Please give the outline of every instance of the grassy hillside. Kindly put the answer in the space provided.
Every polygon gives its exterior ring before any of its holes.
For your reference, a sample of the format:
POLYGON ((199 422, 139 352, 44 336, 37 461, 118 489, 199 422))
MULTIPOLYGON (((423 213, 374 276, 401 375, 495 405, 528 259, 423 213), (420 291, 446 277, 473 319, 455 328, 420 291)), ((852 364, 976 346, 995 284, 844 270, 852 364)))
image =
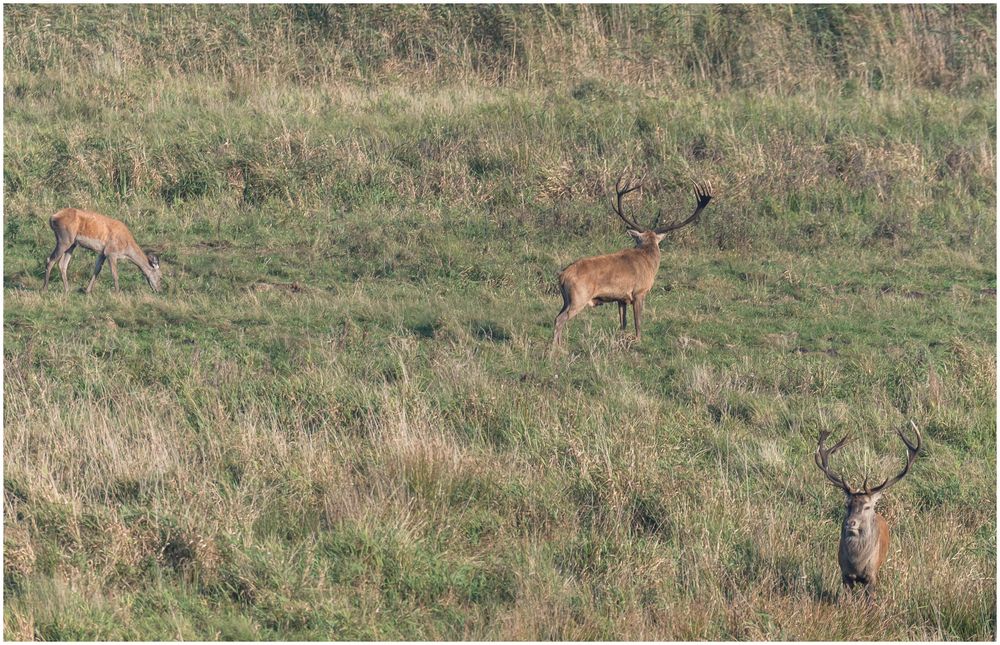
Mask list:
POLYGON ((996 635, 996 35, 994 7, 634 7, 26 6, 4 7, 4 636, 9 639, 994 639, 996 635), (633 203, 641 221, 690 212, 692 180, 710 179, 718 193, 700 223, 667 240, 658 280, 647 301, 641 344, 618 332, 614 307, 593 309, 570 322, 566 350, 550 350, 558 271, 575 258, 628 245, 605 194, 623 168, 645 179, 633 203), (881 502, 894 536, 876 605, 868 611, 841 596, 835 550, 844 501, 811 462, 820 427, 857 437, 836 459, 849 481, 899 470, 906 452, 892 431, 911 417, 922 427, 926 447, 909 476, 881 502), (106 270, 91 297, 81 294, 95 257, 81 250, 70 267, 73 292, 40 291, 45 259, 55 245, 46 219, 69 204, 125 220, 141 243, 162 253, 165 292, 152 295, 135 267, 124 266, 118 295, 106 270))

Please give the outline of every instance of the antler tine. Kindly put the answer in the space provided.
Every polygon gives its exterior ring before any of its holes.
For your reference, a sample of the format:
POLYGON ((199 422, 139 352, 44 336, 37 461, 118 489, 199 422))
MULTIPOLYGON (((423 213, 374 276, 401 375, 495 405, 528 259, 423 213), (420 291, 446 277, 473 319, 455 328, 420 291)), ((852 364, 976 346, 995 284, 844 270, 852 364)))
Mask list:
POLYGON ((837 442, 834 446, 830 448, 828 452, 828 456, 832 456, 836 452, 842 448, 851 438, 851 436, 848 432, 839 442, 837 442))
POLYGON ((624 213, 622 202, 622 198, 626 195, 640 188, 642 184, 637 184, 633 187, 630 179, 625 181, 624 188, 621 183, 624 176, 624 171, 618 178, 615 185, 617 200, 617 207, 612 203, 612 209, 630 228, 641 231, 644 229, 634 221, 628 218, 624 213))
POLYGON ((712 197, 710 184, 707 181, 702 183, 695 182, 694 186, 694 190, 697 201, 696 209, 688 218, 682 221, 676 221, 662 227, 657 227, 653 230, 659 235, 681 228, 697 221, 701 212, 708 204, 712 197))
POLYGON ((662 218, 663 210, 662 208, 658 209, 658 210, 652 226, 652 230, 656 230, 659 225, 660 219, 662 218))
POLYGON ((828 450, 825 446, 825 440, 830 435, 830 431, 820 431, 817 451, 814 455, 814 459, 816 464, 824 473, 831 483, 837 486, 849 494, 853 492, 851 488, 840 475, 833 473, 829 470, 829 458, 847 443, 851 435, 848 434, 828 450))
POLYGON ((914 429, 916 436, 916 444, 911 443, 905 436, 900 428, 895 431, 907 448, 907 462, 903 470, 895 476, 887 479, 881 484, 871 489, 871 493, 883 492, 894 485, 904 477, 905 477, 916 458, 918 452, 921 446, 921 436, 919 430, 914 422, 910 419, 910 425, 914 429))
POLYGON ((705 197, 711 198, 711 190, 712 192, 711 184, 707 181, 701 184, 695 182, 695 191, 699 201, 705 197))
POLYGON ((631 178, 625 181, 624 187, 621 186, 621 182, 624 177, 624 172, 616 181, 616 192, 620 198, 642 187, 640 183, 633 186, 631 178))
POLYGON ((896 432, 903 442, 907 445, 908 451, 917 452, 921 445, 921 437, 919 429, 911 418, 908 422, 913 429, 916 436, 916 445, 912 444, 905 436, 901 430, 897 428, 896 432))

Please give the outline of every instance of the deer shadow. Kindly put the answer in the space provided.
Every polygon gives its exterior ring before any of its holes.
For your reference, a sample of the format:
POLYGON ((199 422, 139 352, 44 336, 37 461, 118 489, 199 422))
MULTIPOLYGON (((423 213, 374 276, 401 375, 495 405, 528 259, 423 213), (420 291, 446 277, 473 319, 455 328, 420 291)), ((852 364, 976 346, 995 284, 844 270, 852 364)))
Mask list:
POLYGON ((807 590, 811 598, 815 601, 823 604, 834 605, 838 604, 839 593, 835 590, 830 590, 826 585, 820 572, 814 572, 810 577, 807 587, 807 590))

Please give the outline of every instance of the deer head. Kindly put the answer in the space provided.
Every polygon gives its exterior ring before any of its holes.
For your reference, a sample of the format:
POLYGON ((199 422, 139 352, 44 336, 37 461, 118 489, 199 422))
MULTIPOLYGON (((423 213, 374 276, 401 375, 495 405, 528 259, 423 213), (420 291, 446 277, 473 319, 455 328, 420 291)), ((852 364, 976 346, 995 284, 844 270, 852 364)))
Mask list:
POLYGON ((146 252, 145 254, 148 261, 148 268, 144 269, 144 274, 151 289, 155 292, 159 292, 160 288, 161 274, 158 256, 151 252, 146 252))
POLYGON ((900 481, 909 471, 921 446, 921 436, 915 424, 911 421, 916 437, 916 444, 911 443, 900 429, 896 431, 907 448, 907 461, 903 471, 873 487, 869 487, 867 476, 860 489, 856 489, 846 483, 842 476, 831 471, 829 465, 829 458, 846 444, 850 437, 846 436, 830 448, 826 448, 825 440, 831 434, 827 431, 820 431, 817 451, 814 456, 815 462, 833 485, 843 490, 846 496, 846 514, 842 529, 842 535, 855 536, 868 532, 875 522, 875 505, 885 491, 900 481))

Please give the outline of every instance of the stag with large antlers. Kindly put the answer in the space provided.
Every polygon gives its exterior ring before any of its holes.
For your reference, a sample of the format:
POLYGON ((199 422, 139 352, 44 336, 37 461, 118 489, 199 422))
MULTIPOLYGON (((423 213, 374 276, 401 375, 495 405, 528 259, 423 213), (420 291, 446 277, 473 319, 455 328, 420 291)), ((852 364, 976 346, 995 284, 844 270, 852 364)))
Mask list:
POLYGON ((896 431, 907 448, 907 463, 900 473, 873 487, 869 487, 867 476, 860 489, 853 488, 839 475, 830 470, 829 458, 849 440, 849 434, 828 449, 824 443, 830 433, 826 431, 820 432, 815 462, 833 485, 843 490, 846 496, 846 516, 842 526, 839 547, 839 562, 843 583, 849 590, 858 584, 862 585, 870 600, 878 571, 886 559, 889 545, 889 528, 883 517, 873 509, 884 492, 903 478, 909 471, 921 446, 921 435, 915 424, 909 421, 916 435, 916 443, 911 443, 901 431, 896 431))
POLYGON ((612 202, 612 209, 627 226, 627 232, 634 240, 637 247, 610 254, 580 259, 567 267, 558 275, 563 301, 563 308, 556 318, 554 344, 561 344, 563 328, 569 320, 586 308, 613 302, 618 303, 621 329, 625 330, 627 323, 627 305, 632 303, 636 340, 641 339, 641 314, 645 298, 652 287, 660 262, 660 243, 668 233, 694 223, 712 198, 711 187, 707 184, 695 186, 696 208, 688 218, 662 226, 657 226, 662 212, 658 213, 653 228, 645 228, 626 215, 622 206, 623 197, 641 187, 619 179, 616 183, 617 202, 612 202))

